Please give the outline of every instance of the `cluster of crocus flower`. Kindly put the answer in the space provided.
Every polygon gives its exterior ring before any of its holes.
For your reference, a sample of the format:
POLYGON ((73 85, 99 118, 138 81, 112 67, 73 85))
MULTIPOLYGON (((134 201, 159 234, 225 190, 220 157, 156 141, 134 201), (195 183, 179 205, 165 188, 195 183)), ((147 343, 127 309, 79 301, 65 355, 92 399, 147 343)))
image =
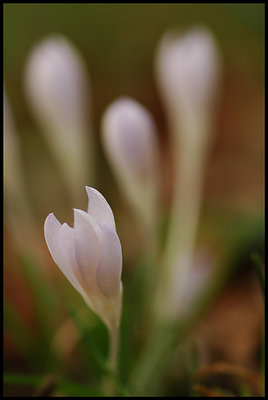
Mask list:
MULTIPOLYGON (((174 190, 169 229, 161 267, 157 270, 160 274, 156 299, 152 300, 161 318, 176 319, 179 312, 181 299, 189 282, 201 200, 202 180, 212 127, 220 65, 217 47, 211 34, 205 29, 194 29, 181 36, 171 33, 164 35, 157 52, 155 67, 158 86, 166 111, 170 131, 175 170, 174 190)), ((74 198, 87 180, 92 147, 87 140, 86 105, 87 94, 85 90, 87 80, 83 61, 72 45, 65 39, 59 36, 46 39, 34 49, 26 67, 26 91, 33 111, 40 122, 74 198)), ((121 280, 122 254, 120 242, 116 231, 113 213, 106 200, 96 189, 86 186, 89 199, 88 212, 74 209, 74 228, 60 222, 50 213, 45 222, 45 239, 54 261, 88 305, 105 323, 111 335, 111 364, 115 365, 122 301, 122 284, 121 280)), ((160 189, 159 172, 161 165, 155 123, 151 114, 135 100, 127 97, 121 97, 108 106, 103 116, 101 127, 103 147, 121 189, 146 232, 152 231, 156 225, 160 189)))

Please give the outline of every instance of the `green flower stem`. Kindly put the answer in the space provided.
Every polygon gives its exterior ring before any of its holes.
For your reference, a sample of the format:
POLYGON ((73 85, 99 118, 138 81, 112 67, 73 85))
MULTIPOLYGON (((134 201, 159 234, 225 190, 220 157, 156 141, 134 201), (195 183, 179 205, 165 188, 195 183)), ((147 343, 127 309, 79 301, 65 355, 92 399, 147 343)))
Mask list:
POLYGON ((168 232, 166 247, 162 262, 162 276, 160 282, 159 293, 158 306, 162 304, 164 314, 168 312, 172 314, 177 313, 174 304, 178 305, 180 301, 180 296, 191 267, 199 219, 202 196, 202 191, 204 172, 209 144, 207 132, 200 127, 200 132, 189 131, 188 127, 184 127, 183 132, 177 132, 177 127, 181 125, 176 120, 172 128, 173 134, 173 145, 175 168, 175 176, 174 193, 171 207, 170 224, 168 232))
POLYGON ((158 230, 155 223, 150 232, 148 232, 149 238, 148 240, 147 255, 145 262, 144 281, 144 289, 143 296, 144 300, 143 309, 143 315, 147 320, 151 320, 154 316, 154 308, 155 302, 154 300, 157 294, 157 290, 159 283, 159 269, 160 265, 159 261, 160 257, 160 253, 158 237, 158 230))
POLYGON ((119 328, 115 328, 113 329, 109 329, 109 339, 110 341, 109 346, 109 350, 107 366, 107 374, 104 379, 103 384, 104 392, 109 396, 114 396, 118 393, 123 396, 125 395, 125 390, 120 381, 118 377, 118 361, 119 339, 119 328))
POLYGON ((119 329, 114 329, 114 331, 109 330, 109 337, 110 341, 109 348, 108 361, 106 362, 104 355, 100 351, 97 346, 93 337, 88 329, 87 329, 78 313, 75 308, 70 302, 67 305, 71 316, 76 324, 78 328, 81 333, 81 337, 85 339, 88 346, 91 351, 95 361, 101 369, 105 377, 103 381, 103 386, 106 393, 110 395, 116 391, 122 396, 126 395, 126 390, 124 386, 120 380, 117 373, 117 364, 119 340, 119 329))
POLYGON ((109 333, 110 341, 109 350, 108 363, 108 367, 112 373, 117 373, 117 364, 118 352, 119 334, 119 330, 117 327, 116 329, 110 330, 109 333))

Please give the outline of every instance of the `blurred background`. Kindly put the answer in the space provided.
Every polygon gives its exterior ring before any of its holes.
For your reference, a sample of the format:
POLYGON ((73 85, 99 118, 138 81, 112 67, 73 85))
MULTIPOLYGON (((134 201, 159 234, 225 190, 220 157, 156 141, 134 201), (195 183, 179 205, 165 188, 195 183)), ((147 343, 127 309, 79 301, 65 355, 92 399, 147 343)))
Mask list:
MULTIPOLYGON (((70 316, 69 303, 79 310, 75 316, 89 327, 103 352, 107 351, 105 328, 86 307, 53 262, 46 247, 43 235, 44 219, 52 211, 61 222, 72 224, 72 207, 85 209, 87 204, 86 191, 80 203, 73 204, 70 200, 49 149, 33 116, 25 95, 24 84, 25 64, 32 48, 48 34, 60 33, 70 40, 82 55, 88 69, 90 102, 90 122, 95 143, 96 178, 84 185, 94 186, 103 193, 114 211, 124 255, 125 314, 130 312, 135 295, 133 272, 144 251, 139 228, 118 188, 102 149, 100 138, 100 121, 105 108, 120 95, 131 96, 148 108, 156 120, 161 151, 163 226, 171 202, 173 175, 166 118, 155 80, 153 66, 156 48, 163 34, 168 30, 176 28, 182 30, 195 25, 205 25, 213 32, 222 54, 222 80, 213 143, 206 170, 202 211, 198 236, 198 245, 213 253, 220 253, 230 272, 193 335, 203 360, 208 364, 218 361, 237 364, 261 375, 263 315, 263 299, 255 265, 264 261, 264 4, 4 4, 4 85, 20 141, 25 183, 33 221, 27 240, 28 254, 21 256, 7 216, 8 202, 5 196, 4 245, 4 368, 7 374, 5 394, 37 394, 53 385, 56 376, 62 384, 55 390, 68 395, 76 394, 83 389, 70 382, 94 384, 102 373, 95 364, 93 351, 87 344, 87 334, 77 339, 78 334, 70 316), (21 382, 19 374, 28 375, 29 381, 24 377, 21 382)), ((125 367, 122 380, 126 379, 135 351, 135 343, 140 341, 139 333, 132 344, 125 338, 135 324, 126 314, 123 320, 122 366, 125 367)), ((166 377, 170 390, 184 377, 178 372, 166 377)), ((225 387, 232 392, 234 383, 224 380, 225 387)))

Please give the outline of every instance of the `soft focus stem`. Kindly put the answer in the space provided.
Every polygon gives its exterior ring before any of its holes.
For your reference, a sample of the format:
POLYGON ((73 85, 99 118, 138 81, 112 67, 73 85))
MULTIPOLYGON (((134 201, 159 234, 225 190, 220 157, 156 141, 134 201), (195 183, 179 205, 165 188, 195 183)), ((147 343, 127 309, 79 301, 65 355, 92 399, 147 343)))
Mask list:
POLYGON ((109 331, 109 350, 107 366, 109 375, 107 376, 106 377, 103 385, 105 393, 109 396, 114 396, 116 391, 116 386, 117 366, 118 368, 117 361, 118 355, 119 333, 119 329, 117 328, 110 328, 109 331))
POLYGON ((178 132, 179 121, 175 121, 172 125, 173 137, 173 143, 175 166, 175 183, 173 200, 171 209, 170 222, 165 253, 162 262, 162 269, 163 273, 161 287, 159 288, 162 292, 158 301, 158 308, 163 306, 163 312, 173 318, 177 315, 182 294, 191 268, 194 248, 200 212, 204 169, 209 142, 207 128, 201 124, 190 129, 186 126, 181 127, 181 132, 178 132))
POLYGON ((118 328, 116 328, 114 329, 109 331, 109 335, 110 343, 109 347, 108 366, 109 370, 113 373, 116 373, 117 371, 117 362, 118 350, 119 332, 118 328))
POLYGON ((144 299, 143 312, 146 319, 154 318, 154 300, 157 293, 157 289, 159 284, 159 259, 160 253, 158 237, 158 228, 156 222, 156 220, 151 229, 148 233, 147 256, 145 273, 144 288, 145 292, 144 299))

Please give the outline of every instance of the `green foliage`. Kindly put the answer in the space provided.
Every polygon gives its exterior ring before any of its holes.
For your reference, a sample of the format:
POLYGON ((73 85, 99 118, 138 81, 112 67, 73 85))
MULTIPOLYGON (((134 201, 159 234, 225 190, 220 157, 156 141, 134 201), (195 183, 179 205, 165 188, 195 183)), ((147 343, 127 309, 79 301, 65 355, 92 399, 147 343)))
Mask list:
MULTIPOLYGON (((73 396, 83 397, 90 396, 98 397, 104 395, 99 391, 84 385, 80 385, 74 382, 62 380, 55 380, 55 386, 57 391, 64 395, 73 396)), ((41 386, 45 379, 45 376, 36 376, 17 374, 4 374, 4 384, 9 385, 22 385, 37 388, 41 386)))

